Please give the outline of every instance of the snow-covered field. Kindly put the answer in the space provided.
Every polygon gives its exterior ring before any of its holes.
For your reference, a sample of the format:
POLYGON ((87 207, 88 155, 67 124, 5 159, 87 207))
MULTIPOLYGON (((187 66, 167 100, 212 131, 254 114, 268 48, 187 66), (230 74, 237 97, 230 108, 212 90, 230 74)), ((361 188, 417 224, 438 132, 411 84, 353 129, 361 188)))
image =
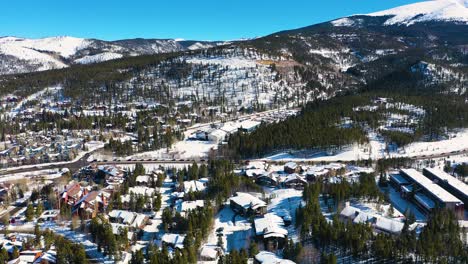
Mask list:
POLYGON ((37 178, 41 178, 49 180, 55 179, 60 177, 65 173, 69 171, 67 168, 65 168, 61 170, 54 169, 50 170, 40 170, 28 172, 17 173, 9 174, 4 176, 0 176, 0 182, 6 182, 19 180, 27 178, 30 179, 37 178))
POLYGON ((356 144, 347 148, 340 152, 333 155, 328 155, 325 151, 315 152, 310 155, 305 157, 302 155, 298 156, 293 153, 279 153, 265 158, 266 160, 279 161, 287 161, 291 160, 296 161, 344 161, 363 160, 371 158, 375 159, 395 157, 419 157, 439 155, 449 155, 453 152, 456 152, 468 150, 468 129, 463 129, 451 135, 449 139, 431 142, 415 142, 405 147, 388 153, 386 150, 386 145, 383 139, 375 133, 371 132, 368 134, 369 140, 369 144, 360 145, 356 144))
POLYGON ((211 149, 217 149, 217 143, 205 141, 184 140, 176 143, 168 150, 166 149, 161 149, 154 151, 145 152, 133 155, 125 158, 127 159, 195 159, 206 158, 211 149))

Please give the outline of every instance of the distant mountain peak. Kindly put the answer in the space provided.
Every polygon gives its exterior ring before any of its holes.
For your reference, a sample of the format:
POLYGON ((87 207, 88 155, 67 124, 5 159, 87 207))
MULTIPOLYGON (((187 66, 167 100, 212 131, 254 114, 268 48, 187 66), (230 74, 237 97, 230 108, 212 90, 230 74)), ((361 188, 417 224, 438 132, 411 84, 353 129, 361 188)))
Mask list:
POLYGON ((404 25, 411 25, 418 22, 437 21, 447 21, 468 23, 468 0, 436 0, 432 1, 426 1, 402 6, 383 11, 368 14, 368 16, 393 16, 385 22, 385 25, 393 25, 397 24, 404 25))
POLYGON ((388 19, 382 24, 386 26, 395 25, 404 25, 408 26, 422 22, 440 21, 445 22, 454 22, 468 25, 468 0, 433 0, 429 1, 425 1, 407 5, 405 5, 381 11, 368 14, 359 14, 335 20, 331 22, 334 26, 356 26, 361 22, 352 17, 358 16, 377 17, 388 17, 388 19))

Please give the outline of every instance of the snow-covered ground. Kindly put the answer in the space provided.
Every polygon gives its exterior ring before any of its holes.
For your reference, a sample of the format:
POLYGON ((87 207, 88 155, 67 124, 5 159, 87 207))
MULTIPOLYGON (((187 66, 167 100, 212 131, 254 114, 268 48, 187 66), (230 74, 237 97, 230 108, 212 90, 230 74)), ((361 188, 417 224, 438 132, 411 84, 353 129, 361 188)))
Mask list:
POLYGON ((403 148, 387 153, 386 149, 386 145, 383 139, 377 134, 373 132, 368 132, 369 144, 360 145, 356 144, 343 150, 333 155, 328 155, 326 151, 315 152, 310 155, 305 157, 302 155, 298 156, 293 153, 279 153, 265 158, 266 160, 279 161, 344 161, 363 160, 371 158, 376 159, 394 157, 419 157, 435 155, 450 155, 451 152, 455 152, 468 150, 468 129, 463 129, 451 135, 449 139, 431 142, 417 142, 410 144, 403 148))
POLYGON ((63 88, 60 86, 56 86, 52 87, 47 87, 37 92, 30 95, 17 103, 8 114, 11 118, 17 115, 19 111, 23 108, 25 104, 31 101, 36 100, 41 97, 46 93, 50 92, 55 93, 63 88))
POLYGON ((55 234, 61 235, 73 242, 81 244, 85 248, 86 254, 92 258, 92 259, 98 263, 115 263, 115 261, 105 256, 100 252, 99 252, 97 248, 97 244, 93 243, 87 235, 71 230, 68 226, 60 226, 52 222, 48 222, 50 223, 45 223, 41 225, 41 229, 48 229, 52 230, 55 234))
POLYGON ((126 159, 193 159, 206 158, 211 149, 217 149, 217 143, 206 141, 183 140, 176 143, 168 150, 166 149, 159 149, 159 150, 140 153, 126 157, 126 159))
POLYGON ((172 192, 172 188, 175 186, 171 179, 167 177, 164 182, 162 187, 160 188, 161 200, 161 206, 160 210, 156 212, 156 216, 151 220, 151 224, 146 226, 143 230, 144 231, 142 241, 153 241, 158 234, 162 236, 162 230, 158 229, 162 223, 162 213, 164 209, 170 206, 170 196, 172 192))
POLYGON ((215 220, 214 227, 208 237, 207 241, 204 246, 209 246, 213 247, 217 246, 218 242, 218 238, 216 230, 223 229, 222 234, 223 232, 222 240, 224 249, 228 252, 235 249, 238 250, 242 248, 247 248, 250 240, 253 233, 253 229, 252 225, 249 220, 244 218, 240 216, 235 216, 235 214, 230 208, 227 203, 224 208, 217 214, 215 220))
POLYGON ((79 59, 75 60, 76 63, 83 64, 87 64, 100 62, 115 59, 122 58, 123 56, 122 54, 110 52, 103 52, 105 53, 100 53, 98 54, 85 56, 79 59))
POLYGON ((273 212, 278 214, 276 215, 282 215, 284 211, 287 211, 293 220, 293 224, 290 225, 286 228, 288 232, 288 238, 292 239, 295 243, 299 241, 299 236, 296 229, 294 225, 296 211, 299 206, 306 206, 302 198, 302 191, 294 189, 279 189, 271 192, 270 195, 271 200, 267 207, 268 212, 273 212))
POLYGON ((0 182, 5 182, 14 181, 27 178, 29 179, 36 178, 42 178, 48 180, 50 180, 55 179, 60 177, 65 173, 69 171, 67 168, 65 168, 61 170, 55 169, 51 169, 32 171, 28 172, 16 173, 8 174, 4 176, 0 176, 0 182))
POLYGON ((407 209, 410 209, 412 213, 413 212, 415 216, 417 221, 426 221, 427 217, 420 210, 416 205, 407 200, 402 198, 399 192, 397 192, 392 186, 388 187, 389 191, 389 197, 394 207, 399 211, 404 213, 407 209))

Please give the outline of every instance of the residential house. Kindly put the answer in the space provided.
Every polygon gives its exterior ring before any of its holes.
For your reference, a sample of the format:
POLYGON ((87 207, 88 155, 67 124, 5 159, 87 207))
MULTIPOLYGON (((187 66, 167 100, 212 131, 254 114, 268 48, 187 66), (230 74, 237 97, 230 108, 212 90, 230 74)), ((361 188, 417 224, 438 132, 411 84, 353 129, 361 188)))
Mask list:
POLYGON ((281 182, 284 188, 292 188, 300 190, 303 190, 307 184, 307 181, 301 176, 296 173, 292 173, 294 174, 287 175, 286 177, 281 178, 281 182))
POLYGON ((299 173, 301 171, 301 167, 294 162, 289 162, 284 165, 284 172, 288 174, 299 173))
POLYGON ((267 204, 263 201, 256 197, 252 195, 247 193, 237 192, 235 196, 230 198, 230 206, 233 211, 239 214, 244 216, 257 215, 263 215, 266 211, 267 204))
POLYGON ((255 232, 257 239, 262 239, 266 249, 273 251, 282 248, 287 240, 288 231, 284 228, 285 224, 282 218, 274 213, 266 213, 263 217, 254 219, 255 232))

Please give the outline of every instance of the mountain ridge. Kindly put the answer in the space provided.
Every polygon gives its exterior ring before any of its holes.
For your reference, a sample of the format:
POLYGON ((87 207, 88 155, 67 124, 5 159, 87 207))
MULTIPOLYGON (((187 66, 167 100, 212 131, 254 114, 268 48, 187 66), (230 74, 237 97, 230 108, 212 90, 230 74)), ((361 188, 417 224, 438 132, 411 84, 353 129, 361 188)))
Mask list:
POLYGON ((67 67, 74 64, 83 64, 101 62, 107 60, 133 56, 155 54, 214 47, 220 45, 227 43, 218 41, 201 41, 166 39, 144 39, 140 38, 111 41, 107 41, 96 39, 79 38, 68 36, 61 36, 33 39, 8 36, 0 38, 0 75, 5 74, 13 74, 47 70, 67 67))

